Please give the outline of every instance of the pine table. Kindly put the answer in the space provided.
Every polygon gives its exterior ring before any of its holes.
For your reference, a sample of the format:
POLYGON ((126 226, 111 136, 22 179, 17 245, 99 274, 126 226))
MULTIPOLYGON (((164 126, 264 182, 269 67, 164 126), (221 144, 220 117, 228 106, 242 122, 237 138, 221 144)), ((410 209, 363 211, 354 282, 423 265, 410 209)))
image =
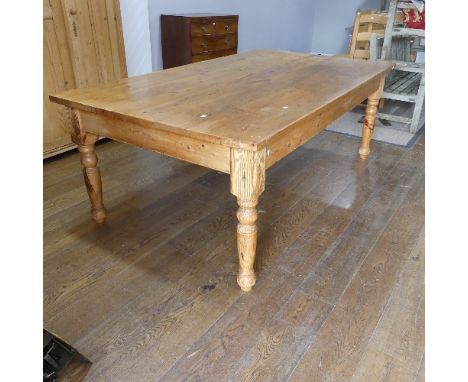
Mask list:
POLYGON ((367 105, 359 154, 363 160, 370 154, 370 142, 374 126, 378 102, 381 97, 386 74, 392 69, 393 64, 388 62, 374 62, 337 57, 327 57, 288 52, 258 50, 116 81, 94 87, 77 89, 50 96, 51 101, 68 106, 72 116, 72 140, 78 147, 93 218, 98 223, 104 222, 106 213, 103 203, 101 179, 94 146, 99 137, 106 137, 230 174, 230 191, 237 199, 239 207, 238 212, 237 241, 239 264, 238 283, 243 291, 250 291, 255 283, 254 265, 257 239, 257 202, 265 187, 266 170, 278 161, 312 138, 336 119, 366 99, 367 105))

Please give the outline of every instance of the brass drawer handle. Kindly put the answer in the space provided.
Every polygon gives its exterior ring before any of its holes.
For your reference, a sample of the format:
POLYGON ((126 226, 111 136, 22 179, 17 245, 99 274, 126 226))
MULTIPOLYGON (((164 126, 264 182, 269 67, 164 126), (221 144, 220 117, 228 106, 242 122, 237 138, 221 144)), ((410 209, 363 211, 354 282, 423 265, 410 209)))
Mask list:
POLYGON ((206 49, 208 45, 206 42, 202 41, 200 45, 201 45, 202 48, 206 49))
POLYGON ((207 32, 208 30, 206 26, 204 25, 201 26, 201 31, 203 32, 207 32))
POLYGON ((225 45, 228 46, 230 42, 231 41, 227 38, 226 40, 225 38, 225 45))
POLYGON ((228 31, 231 29, 231 25, 229 24, 225 24, 225 30, 228 31))

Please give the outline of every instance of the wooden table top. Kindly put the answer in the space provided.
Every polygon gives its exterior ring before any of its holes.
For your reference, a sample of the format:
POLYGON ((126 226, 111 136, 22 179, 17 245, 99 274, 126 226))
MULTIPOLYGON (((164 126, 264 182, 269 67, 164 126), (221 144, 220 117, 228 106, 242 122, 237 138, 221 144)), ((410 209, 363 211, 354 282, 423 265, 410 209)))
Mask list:
POLYGON ((393 64, 388 62, 373 62, 336 57, 315 56, 299 53, 258 50, 253 51, 111 82, 100 86, 70 90, 50 97, 52 101, 74 108, 133 122, 155 130, 162 130, 227 146, 257 150, 268 145, 269 140, 307 118, 321 115, 334 100, 345 98, 367 83, 374 82, 392 68, 393 64))

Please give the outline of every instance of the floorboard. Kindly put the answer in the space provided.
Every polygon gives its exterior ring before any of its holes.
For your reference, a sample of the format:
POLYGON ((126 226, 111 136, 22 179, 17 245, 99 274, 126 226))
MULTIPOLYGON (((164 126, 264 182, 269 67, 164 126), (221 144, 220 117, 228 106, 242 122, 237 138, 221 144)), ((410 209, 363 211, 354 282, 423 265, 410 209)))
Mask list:
POLYGON ((235 199, 229 193, 229 180, 227 175, 115 142, 106 142, 97 146, 109 221, 98 227, 91 220, 77 152, 44 163, 44 327, 68 342, 93 363, 85 379, 94 381, 424 381, 424 134, 411 150, 374 142, 372 155, 366 163, 357 158, 358 139, 330 132, 324 132, 268 170, 266 189, 259 202, 259 241, 256 265, 257 281, 252 293, 242 293, 236 284, 235 199))

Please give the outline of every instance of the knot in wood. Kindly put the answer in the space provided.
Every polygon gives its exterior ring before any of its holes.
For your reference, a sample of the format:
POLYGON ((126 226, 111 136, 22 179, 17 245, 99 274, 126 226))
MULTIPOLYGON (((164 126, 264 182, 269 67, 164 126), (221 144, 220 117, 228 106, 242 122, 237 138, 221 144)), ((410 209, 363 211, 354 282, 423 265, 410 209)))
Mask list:
POLYGON ((374 129, 374 123, 369 122, 368 118, 366 117, 364 120, 364 126, 369 129, 372 130, 374 129))

